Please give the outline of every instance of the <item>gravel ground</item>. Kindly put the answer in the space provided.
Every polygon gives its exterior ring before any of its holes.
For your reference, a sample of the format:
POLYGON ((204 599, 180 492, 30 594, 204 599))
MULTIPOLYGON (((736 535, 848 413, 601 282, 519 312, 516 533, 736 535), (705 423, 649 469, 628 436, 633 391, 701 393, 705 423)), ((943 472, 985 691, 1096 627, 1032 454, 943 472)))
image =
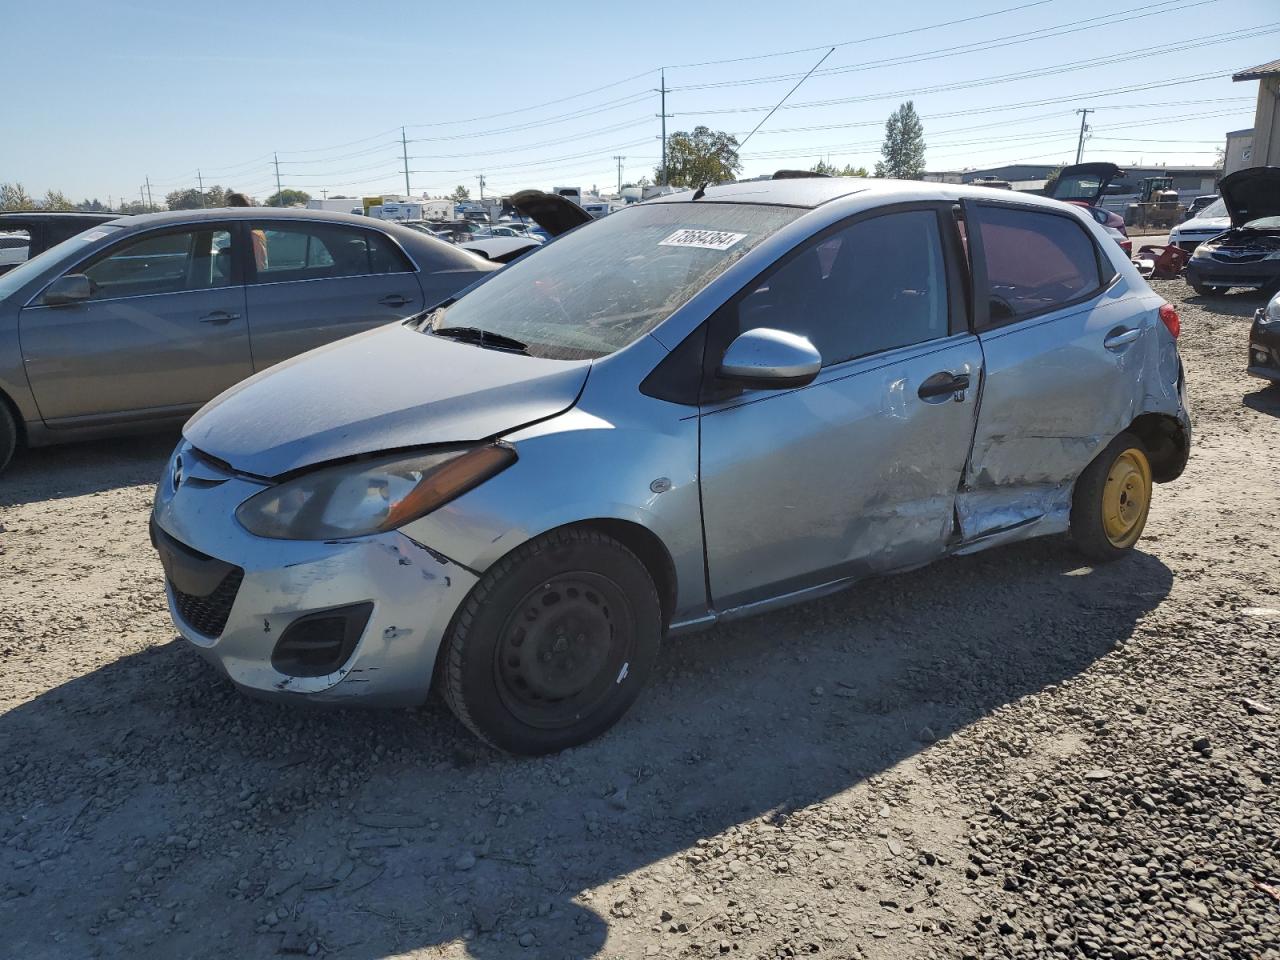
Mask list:
POLYGON ((1184 352, 1199 434, 1184 478, 1158 490, 1147 534, 1129 559, 1092 569, 1055 538, 952 561, 667 646, 654 689, 602 740, 550 759, 516 760, 481 749, 437 702, 417 712, 314 711, 257 703, 234 692, 175 638, 164 609, 160 569, 145 539, 152 484, 175 437, 76 446, 25 455, 0 483, 0 953, 19 958, 328 956, 358 960, 387 957, 714 957, 949 958, 953 957, 1280 958, 1280 676, 1280 511, 1276 511, 1280 397, 1241 373, 1253 296, 1200 301, 1180 281, 1156 284, 1182 311, 1184 352))

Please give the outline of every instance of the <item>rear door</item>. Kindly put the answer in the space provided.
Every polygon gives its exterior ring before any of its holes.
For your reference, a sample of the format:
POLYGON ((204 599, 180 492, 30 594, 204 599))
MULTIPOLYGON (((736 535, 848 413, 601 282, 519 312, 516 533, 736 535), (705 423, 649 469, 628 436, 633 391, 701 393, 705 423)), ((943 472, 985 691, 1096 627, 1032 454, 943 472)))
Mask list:
POLYGON ((92 293, 88 301, 47 307, 38 299, 22 309, 19 319, 22 350, 28 378, 43 419, 52 427, 184 414, 252 373, 245 313, 245 292, 235 263, 235 225, 208 223, 156 230, 122 240, 69 271, 89 276, 92 293))
POLYGON ((1123 282, 1115 283, 1115 272, 1090 233, 1071 212, 984 201, 964 205, 968 240, 973 255, 977 327, 985 358, 986 372, 973 450, 958 508, 965 539, 986 536, 1041 519, 1065 528, 1075 478, 1105 444, 1132 420, 1140 396, 1141 328, 1123 282))
POLYGON ((345 224, 305 221, 262 221, 248 224, 252 244, 247 291, 248 312, 255 370, 260 370, 312 348, 421 311, 426 304, 411 261, 396 243, 381 232, 345 224))
POLYGON ((976 337, 967 331, 955 256, 947 253, 953 237, 950 209, 917 205, 854 221, 827 231, 790 255, 714 318, 708 349, 709 370, 713 370, 729 341, 741 331, 758 327, 786 330, 808 338, 823 356, 824 366, 814 383, 795 390, 744 390, 704 403, 701 410, 701 477, 709 582, 714 604, 721 611, 840 578, 916 566, 942 555, 952 537, 954 503, 972 436, 982 359, 976 337))

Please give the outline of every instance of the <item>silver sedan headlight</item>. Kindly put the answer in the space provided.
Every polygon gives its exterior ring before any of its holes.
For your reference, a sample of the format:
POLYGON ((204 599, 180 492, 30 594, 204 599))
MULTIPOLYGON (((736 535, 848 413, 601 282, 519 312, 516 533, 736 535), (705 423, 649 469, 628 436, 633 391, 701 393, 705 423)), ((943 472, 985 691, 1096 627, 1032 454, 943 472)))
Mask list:
POLYGON ((406 456, 402 454, 319 469, 267 489, 242 503, 235 513, 239 521, 251 533, 262 537, 293 540, 323 540, 366 535, 396 529, 451 501, 511 465, 517 456, 509 444, 495 443, 469 449, 406 456))
POLYGON ((1276 324, 1280 323, 1280 294, 1270 300, 1265 309, 1259 317, 1259 322, 1263 324, 1276 324))

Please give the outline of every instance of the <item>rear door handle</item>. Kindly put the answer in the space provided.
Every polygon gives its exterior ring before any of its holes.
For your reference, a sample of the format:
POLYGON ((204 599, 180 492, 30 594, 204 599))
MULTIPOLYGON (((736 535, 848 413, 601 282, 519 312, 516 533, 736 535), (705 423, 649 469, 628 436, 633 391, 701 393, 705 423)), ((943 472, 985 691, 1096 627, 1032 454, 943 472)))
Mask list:
POLYGON ((1102 343, 1106 349, 1116 351, 1136 341, 1141 335, 1141 330, 1137 328, 1116 328, 1110 332, 1102 343))
POLYGON ((966 374, 955 375, 948 371, 941 371, 931 376, 922 382, 917 392, 920 399, 930 402, 938 402, 949 396, 953 396, 958 403, 965 399, 965 393, 970 385, 970 376, 966 374))
POLYGON ((199 322, 219 324, 226 323, 235 320, 240 319, 240 314, 221 310, 216 310, 205 315, 199 318, 199 322))
POLYGON ((389 294, 379 299, 378 303, 394 308, 403 306, 411 302, 408 298, 398 294, 389 294))

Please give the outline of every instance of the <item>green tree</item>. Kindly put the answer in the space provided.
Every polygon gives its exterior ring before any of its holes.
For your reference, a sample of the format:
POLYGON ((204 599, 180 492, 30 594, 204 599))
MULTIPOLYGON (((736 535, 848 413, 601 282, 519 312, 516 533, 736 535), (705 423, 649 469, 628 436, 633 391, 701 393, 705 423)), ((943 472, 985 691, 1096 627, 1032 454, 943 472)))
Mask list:
POLYGON ((309 194, 303 191, 287 188, 273 194, 266 199, 265 205, 275 207, 289 207, 297 205, 305 205, 311 198, 309 194))
MULTIPOLYGON (((743 167, 737 152, 739 143, 734 136, 723 131, 714 131, 700 124, 691 132, 675 132, 668 137, 666 183, 675 186, 696 187, 706 183, 715 183, 733 180, 743 167)), ((655 177, 662 183, 663 170, 659 167, 655 169, 655 177)))
POLYGON ((166 195, 165 201, 167 206, 170 210, 191 209, 222 207, 226 205, 225 195, 226 191, 220 186, 215 185, 204 192, 203 197, 197 188, 187 188, 171 192, 166 195))
POLYGON ((52 190, 48 190, 43 201, 40 205, 41 209, 52 211, 71 211, 75 209, 75 205, 60 191, 52 190))
POLYGON ((20 183, 0 183, 0 210, 7 211, 16 211, 33 210, 37 208, 37 204, 20 183))
POLYGON ((447 199, 454 201, 455 203, 459 202, 468 201, 470 197, 469 189, 464 185, 458 185, 447 199))
POLYGON ((150 206, 144 202, 140 201, 121 201, 118 206, 118 212, 124 215, 138 215, 152 212, 150 206))
POLYGON ((834 177, 868 177, 869 173, 865 167, 854 167, 850 164, 841 168, 820 159, 810 170, 816 173, 834 177))
POLYGON ((875 173, 876 177, 888 177, 902 179, 921 179, 925 163, 925 144, 922 125, 912 101, 906 101, 891 115, 886 123, 884 139, 881 150, 883 160, 876 163, 875 173))

